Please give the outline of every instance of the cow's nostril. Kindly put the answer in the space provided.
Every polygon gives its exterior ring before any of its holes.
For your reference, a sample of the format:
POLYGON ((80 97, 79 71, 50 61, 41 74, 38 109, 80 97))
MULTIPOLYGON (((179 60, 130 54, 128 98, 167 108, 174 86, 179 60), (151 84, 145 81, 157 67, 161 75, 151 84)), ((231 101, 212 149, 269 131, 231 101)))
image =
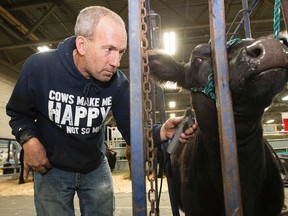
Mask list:
POLYGON ((256 58, 261 55, 263 50, 258 46, 257 47, 253 46, 250 46, 246 48, 247 54, 253 58, 256 58))

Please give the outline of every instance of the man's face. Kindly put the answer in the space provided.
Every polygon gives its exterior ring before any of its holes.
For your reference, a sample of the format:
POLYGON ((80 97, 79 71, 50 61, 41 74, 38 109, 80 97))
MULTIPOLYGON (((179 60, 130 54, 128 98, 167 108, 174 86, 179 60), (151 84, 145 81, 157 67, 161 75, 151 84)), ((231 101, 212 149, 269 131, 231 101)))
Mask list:
POLYGON ((100 20, 96 28, 94 39, 90 40, 86 38, 86 42, 83 66, 84 72, 89 76, 93 77, 98 80, 103 81, 109 81, 117 68, 120 66, 120 62, 121 58, 125 51, 127 46, 127 34, 125 29, 123 26, 116 23, 111 18, 107 17, 100 18, 100 20))

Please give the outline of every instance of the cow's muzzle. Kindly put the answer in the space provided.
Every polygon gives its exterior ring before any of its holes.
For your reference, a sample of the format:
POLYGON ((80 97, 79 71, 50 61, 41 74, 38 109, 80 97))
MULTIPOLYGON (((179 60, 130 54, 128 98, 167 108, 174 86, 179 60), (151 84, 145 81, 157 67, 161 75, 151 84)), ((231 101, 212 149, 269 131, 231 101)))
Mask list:
POLYGON ((278 40, 270 39, 261 39, 259 40, 254 42, 250 45, 246 47, 246 52, 250 59, 250 64, 252 64, 256 67, 258 72, 266 71, 266 70, 278 68, 287 68, 288 70, 288 48, 279 41, 278 40))

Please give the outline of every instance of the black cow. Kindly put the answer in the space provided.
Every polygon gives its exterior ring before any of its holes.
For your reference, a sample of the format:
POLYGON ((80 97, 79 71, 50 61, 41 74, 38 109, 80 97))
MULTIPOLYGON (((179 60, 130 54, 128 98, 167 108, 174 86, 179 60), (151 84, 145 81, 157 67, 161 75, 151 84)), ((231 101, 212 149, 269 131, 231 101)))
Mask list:
MULTIPOLYGON (((248 39, 237 41, 228 47, 229 82, 232 98, 236 135, 242 199, 244 216, 280 216, 284 201, 284 190, 282 180, 274 157, 263 135, 261 120, 265 108, 270 105, 274 96, 281 91, 287 83, 288 75, 288 48, 277 40, 261 38, 256 40, 248 39)), ((188 63, 179 63, 170 56, 159 51, 149 51, 149 59, 150 73, 160 81, 175 81, 180 86, 191 91, 192 99, 192 106, 195 112, 199 127, 195 138, 191 139, 187 145, 180 145, 175 154, 171 158, 175 183, 176 197, 180 208, 189 216, 226 216, 224 201, 218 129, 217 111, 213 94, 204 94, 202 90, 208 82, 209 76, 212 72, 211 48, 207 43, 197 46, 192 52, 191 57, 188 63)))

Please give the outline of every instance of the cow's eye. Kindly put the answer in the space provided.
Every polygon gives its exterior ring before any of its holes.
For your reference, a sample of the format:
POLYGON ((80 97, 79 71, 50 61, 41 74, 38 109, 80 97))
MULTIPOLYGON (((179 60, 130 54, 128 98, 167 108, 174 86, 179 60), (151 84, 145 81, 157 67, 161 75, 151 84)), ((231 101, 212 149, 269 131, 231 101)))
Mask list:
POLYGON ((199 57, 195 57, 194 61, 196 64, 196 62, 200 64, 203 62, 203 59, 199 57))

